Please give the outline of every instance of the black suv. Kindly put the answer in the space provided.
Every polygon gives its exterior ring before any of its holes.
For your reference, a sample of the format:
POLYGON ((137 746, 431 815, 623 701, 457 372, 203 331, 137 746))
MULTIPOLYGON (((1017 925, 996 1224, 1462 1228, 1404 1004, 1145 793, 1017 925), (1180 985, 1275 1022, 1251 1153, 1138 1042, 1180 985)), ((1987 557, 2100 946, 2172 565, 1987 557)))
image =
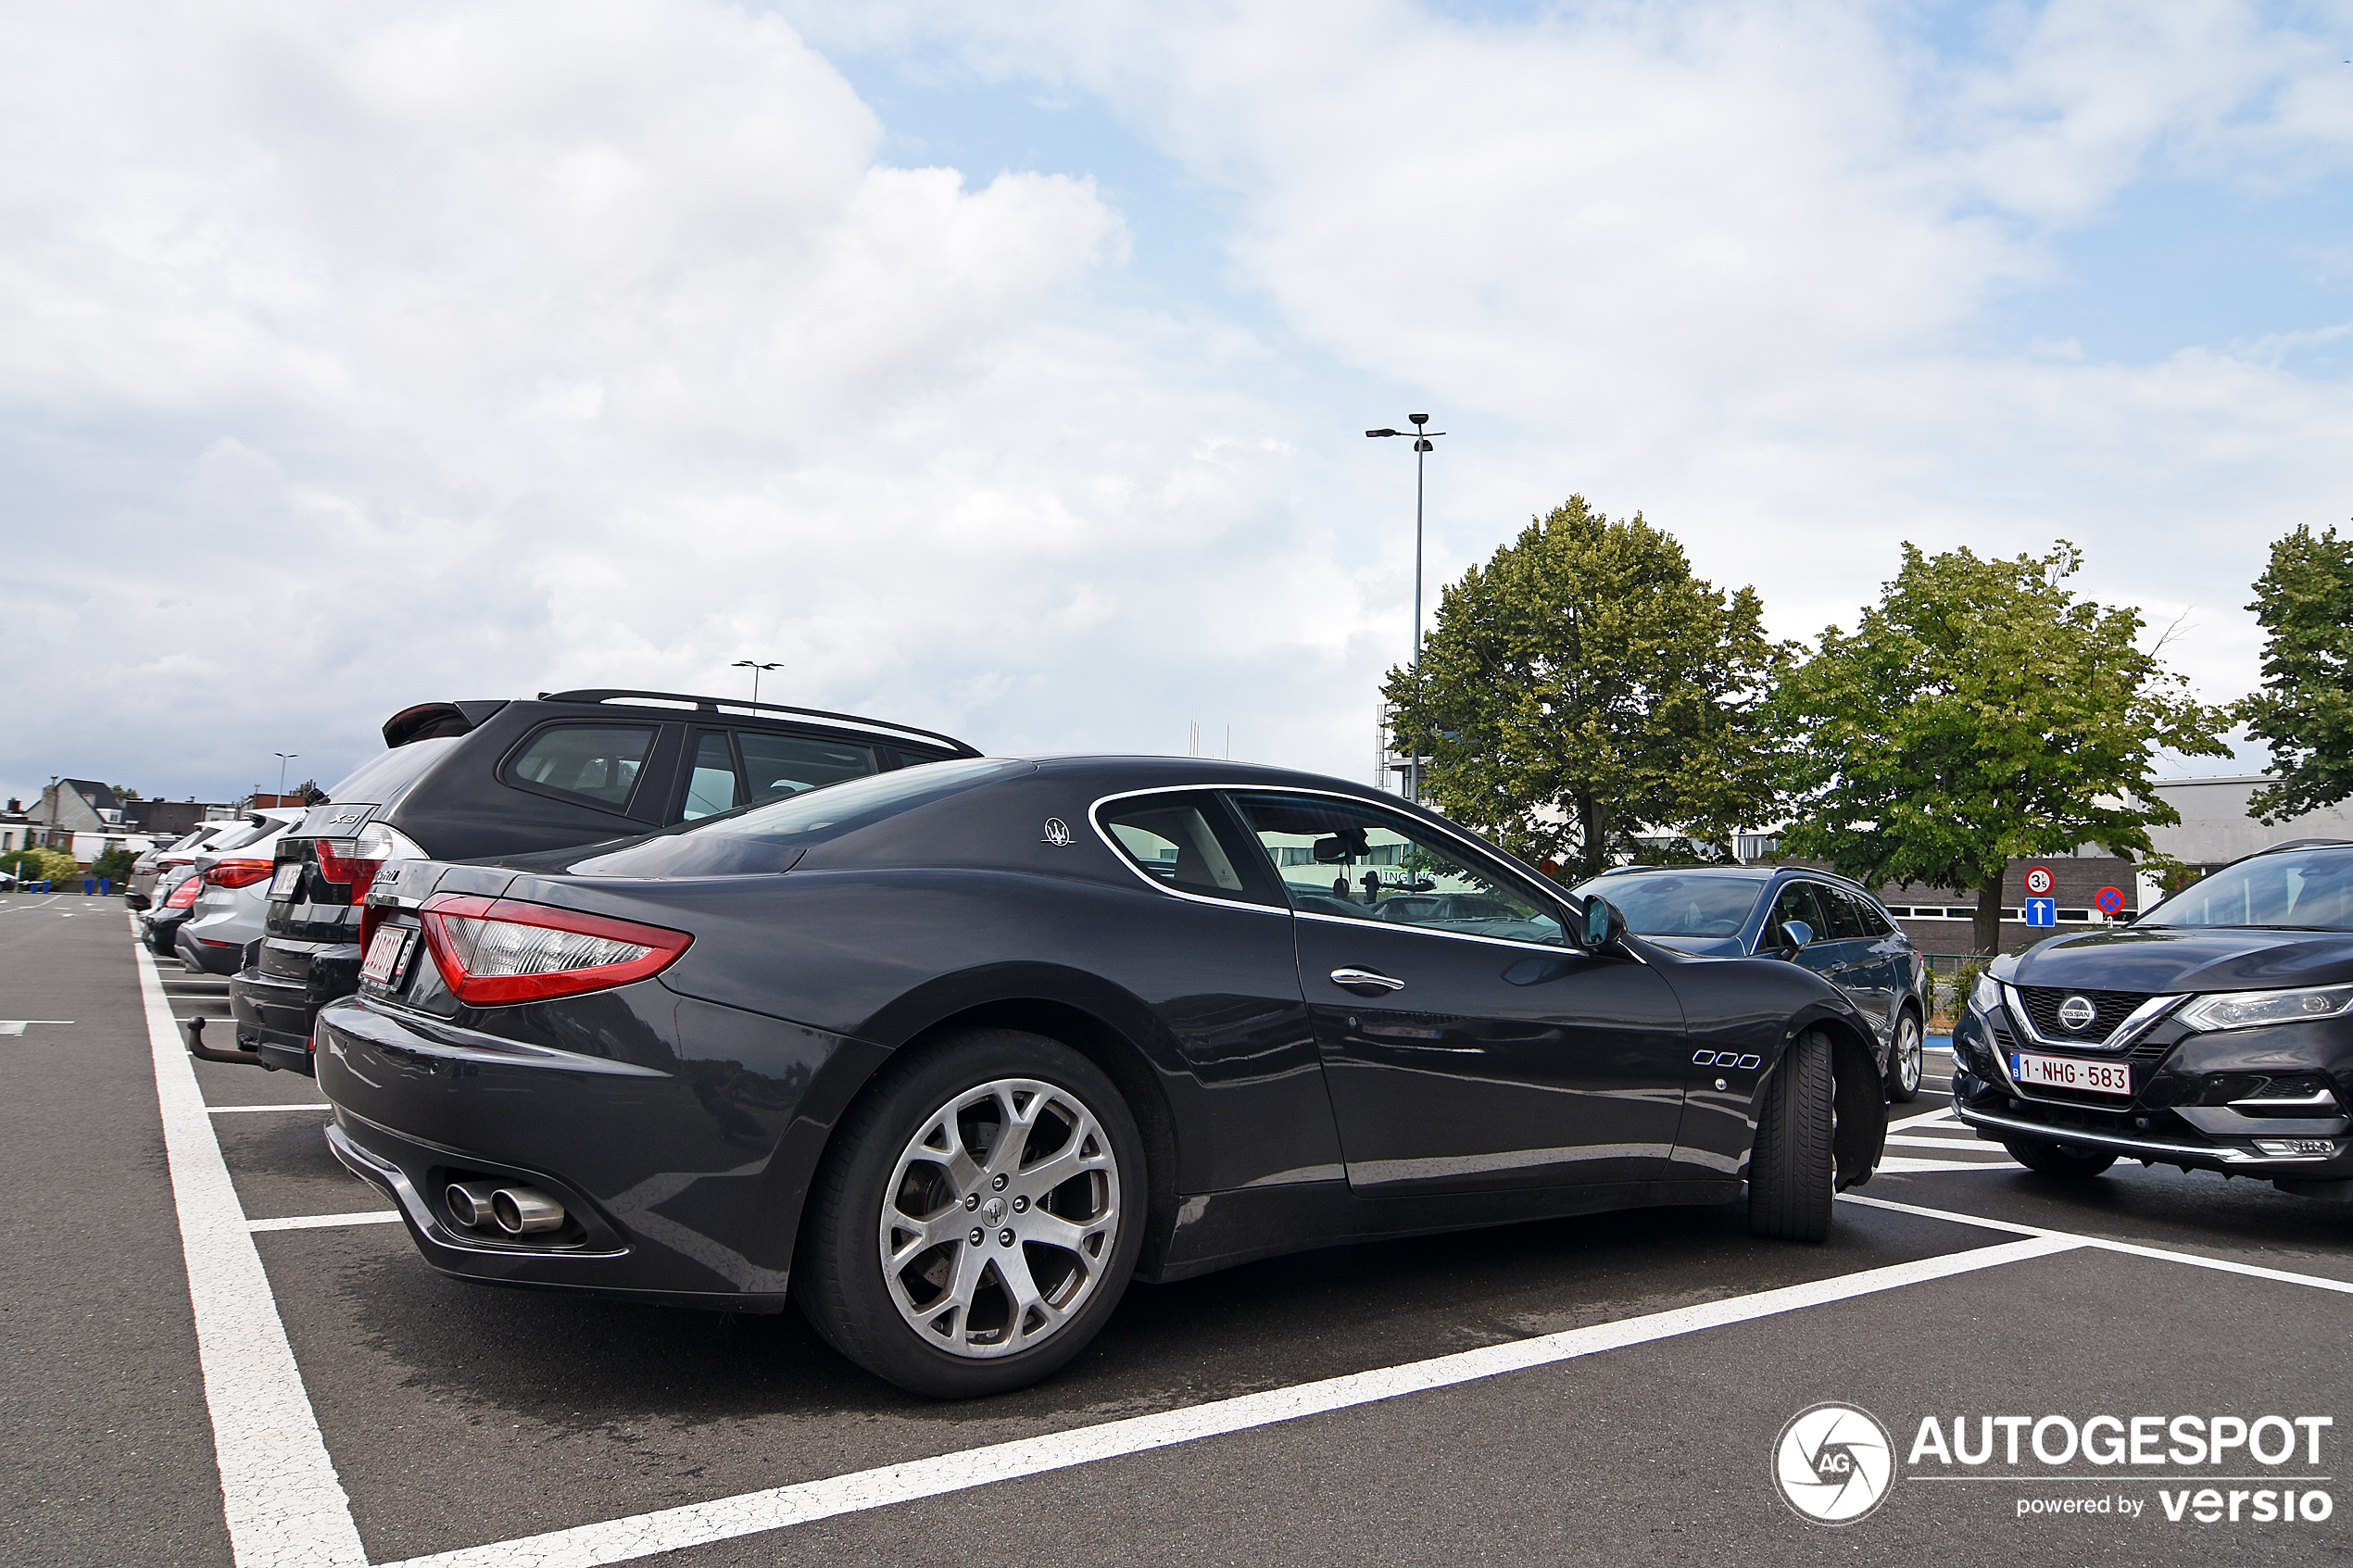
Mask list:
POLYGON ((2060 1178, 2095 1177, 2120 1157, 2270 1179, 2284 1192, 2353 1199, 2353 842, 2304 839, 2268 849, 2222 868, 2121 928, 2055 939, 1990 965, 1955 1033, 1957 1114, 2030 1169, 2060 1178))
POLYGON ((231 983, 238 1059, 309 1073, 312 1023, 321 1006, 358 990, 366 892, 386 860, 476 859, 565 848, 641 834, 854 777, 979 753, 954 738, 882 721, 779 705, 645 691, 592 689, 541 694, 535 701, 431 702, 401 710, 382 726, 388 750, 350 775, 279 841, 260 960, 231 983))

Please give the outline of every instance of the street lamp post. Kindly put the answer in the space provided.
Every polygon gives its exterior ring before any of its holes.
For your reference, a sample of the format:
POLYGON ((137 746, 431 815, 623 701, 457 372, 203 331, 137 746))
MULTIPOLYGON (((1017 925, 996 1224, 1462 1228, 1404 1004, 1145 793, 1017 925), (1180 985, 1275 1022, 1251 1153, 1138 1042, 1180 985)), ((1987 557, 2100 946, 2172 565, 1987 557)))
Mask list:
POLYGON ((752 704, 757 707, 760 676, 762 671, 774 670, 780 667, 781 661, 760 662, 750 659, 736 660, 732 667, 749 669, 752 672, 752 704))
MULTIPOLYGON (((1433 438, 1447 434, 1443 432, 1430 432, 1426 428, 1430 417, 1427 412, 1409 415, 1416 458, 1416 495, 1413 647, 1410 677, 1418 693, 1418 669, 1422 640, 1424 481, 1425 455, 1434 450, 1433 438)), ((1405 768, 1408 798, 1418 802, 1421 764, 1419 740, 1416 740, 1412 756, 1405 768)), ((1367 438, 1397 437, 1407 433, 1390 427, 1365 431, 1367 438)))
POLYGON ((272 752, 281 761, 281 771, 278 793, 278 799, 282 805, 284 793, 284 787, 287 761, 298 758, 299 754, 272 752))

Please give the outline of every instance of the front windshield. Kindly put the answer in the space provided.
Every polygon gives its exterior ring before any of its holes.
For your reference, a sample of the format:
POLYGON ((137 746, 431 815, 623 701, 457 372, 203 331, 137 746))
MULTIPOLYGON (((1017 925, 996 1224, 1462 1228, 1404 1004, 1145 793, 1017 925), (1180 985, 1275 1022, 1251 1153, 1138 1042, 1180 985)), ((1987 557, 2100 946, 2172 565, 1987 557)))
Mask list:
POLYGON ((786 869, 805 848, 1006 774, 1032 770, 1036 764, 983 758, 928 763, 824 784, 777 799, 700 819, 573 865, 570 871, 581 876, 647 877, 744 874, 786 869))
POLYGON ((1594 878, 1572 889, 1579 898, 1599 894, 1622 912, 1629 931, 1645 935, 1720 938, 1739 935, 1766 881, 1762 878, 1724 874, 1692 875, 1644 873, 1594 878))
POLYGON ((2334 848, 2259 856, 2227 867, 2170 898, 2137 922, 2142 926, 2272 926, 2353 931, 2353 849, 2334 848))

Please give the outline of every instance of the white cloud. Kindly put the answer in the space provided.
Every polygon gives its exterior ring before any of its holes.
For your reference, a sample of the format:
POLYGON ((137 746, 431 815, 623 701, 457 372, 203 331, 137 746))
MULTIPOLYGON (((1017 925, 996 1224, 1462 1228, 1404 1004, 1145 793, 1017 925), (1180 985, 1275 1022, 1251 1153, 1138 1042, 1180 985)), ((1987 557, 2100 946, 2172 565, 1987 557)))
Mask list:
MULTIPOLYGON (((1344 574, 1321 612, 1285 613, 1304 539, 1282 458, 1255 438, 1286 423, 1247 390, 1247 336, 1099 307, 1088 282, 1125 256, 1124 223, 1083 177, 1013 171, 973 189, 957 171, 877 163, 880 128, 831 67, 779 21, 684 0, 602 5, 210 7, 65 17, 0 56, 0 205, 19 234, 0 295, 0 386, 30 503, 10 525, 14 600, 42 605, 11 654, 19 687, 45 691, 45 724, 7 737, 9 777, 110 770, 148 789, 251 783, 251 759, 296 743, 331 780, 390 711, 423 697, 522 694, 553 683, 735 690, 735 657, 782 658, 768 693, 959 730, 991 746, 1181 746, 1186 719, 1283 646, 1360 619, 1344 574)), ((1332 722, 1353 754, 1362 706, 1332 722)), ((1316 720, 1277 744, 1317 749, 1316 720)))
POLYGON ((2340 515, 2347 387, 2282 368, 2283 352, 2336 322, 2246 347, 2196 345, 2152 365, 2103 364, 2061 332, 1996 356, 1968 346, 1987 303, 2054 275, 2048 236, 2088 222, 2151 169, 2268 187, 2344 168, 2353 121, 2310 37, 2230 5, 2053 6, 1990 11, 1969 60, 1941 62, 1873 6, 1604 6, 1474 25, 1402 5, 786 6, 821 48, 911 51, 930 73, 1101 102, 1230 205, 1229 276, 1279 323, 1262 339, 1202 306, 1160 314, 1108 302, 1133 240, 1081 146, 988 180, 883 160, 885 126, 794 25, 701 0, 326 6, 249 4, 12 13, 0 38, 0 442, 10 677, 42 714, 0 737, 0 778, 108 771, 148 789, 248 784, 271 748, 352 759, 386 713, 422 697, 512 695, 556 683, 711 688, 746 654, 786 661, 766 691, 957 731, 992 747, 1180 747, 1189 718, 1249 755, 1361 774, 1369 763, 1372 681, 1400 650, 1411 590, 1400 454, 1352 434, 1427 398, 1454 431, 1433 472, 1431 590, 1571 490, 1670 528, 1718 582, 1757 583, 1780 631, 1806 633, 1872 596, 1900 539, 2015 551, 2067 535, 2090 548, 2092 590, 2199 624, 2172 652, 2220 697, 2252 684, 2255 632, 2238 607, 2271 536, 2340 515))

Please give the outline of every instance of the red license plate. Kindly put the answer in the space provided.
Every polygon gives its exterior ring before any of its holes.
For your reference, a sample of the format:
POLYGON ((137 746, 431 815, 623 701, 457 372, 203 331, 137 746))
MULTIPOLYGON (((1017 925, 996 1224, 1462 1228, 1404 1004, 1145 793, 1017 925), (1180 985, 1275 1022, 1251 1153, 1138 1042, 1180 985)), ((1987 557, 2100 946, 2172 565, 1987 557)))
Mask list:
POLYGON ((364 959, 360 973, 363 979, 389 985, 399 969, 414 930, 405 927, 388 927, 376 932, 364 959))

